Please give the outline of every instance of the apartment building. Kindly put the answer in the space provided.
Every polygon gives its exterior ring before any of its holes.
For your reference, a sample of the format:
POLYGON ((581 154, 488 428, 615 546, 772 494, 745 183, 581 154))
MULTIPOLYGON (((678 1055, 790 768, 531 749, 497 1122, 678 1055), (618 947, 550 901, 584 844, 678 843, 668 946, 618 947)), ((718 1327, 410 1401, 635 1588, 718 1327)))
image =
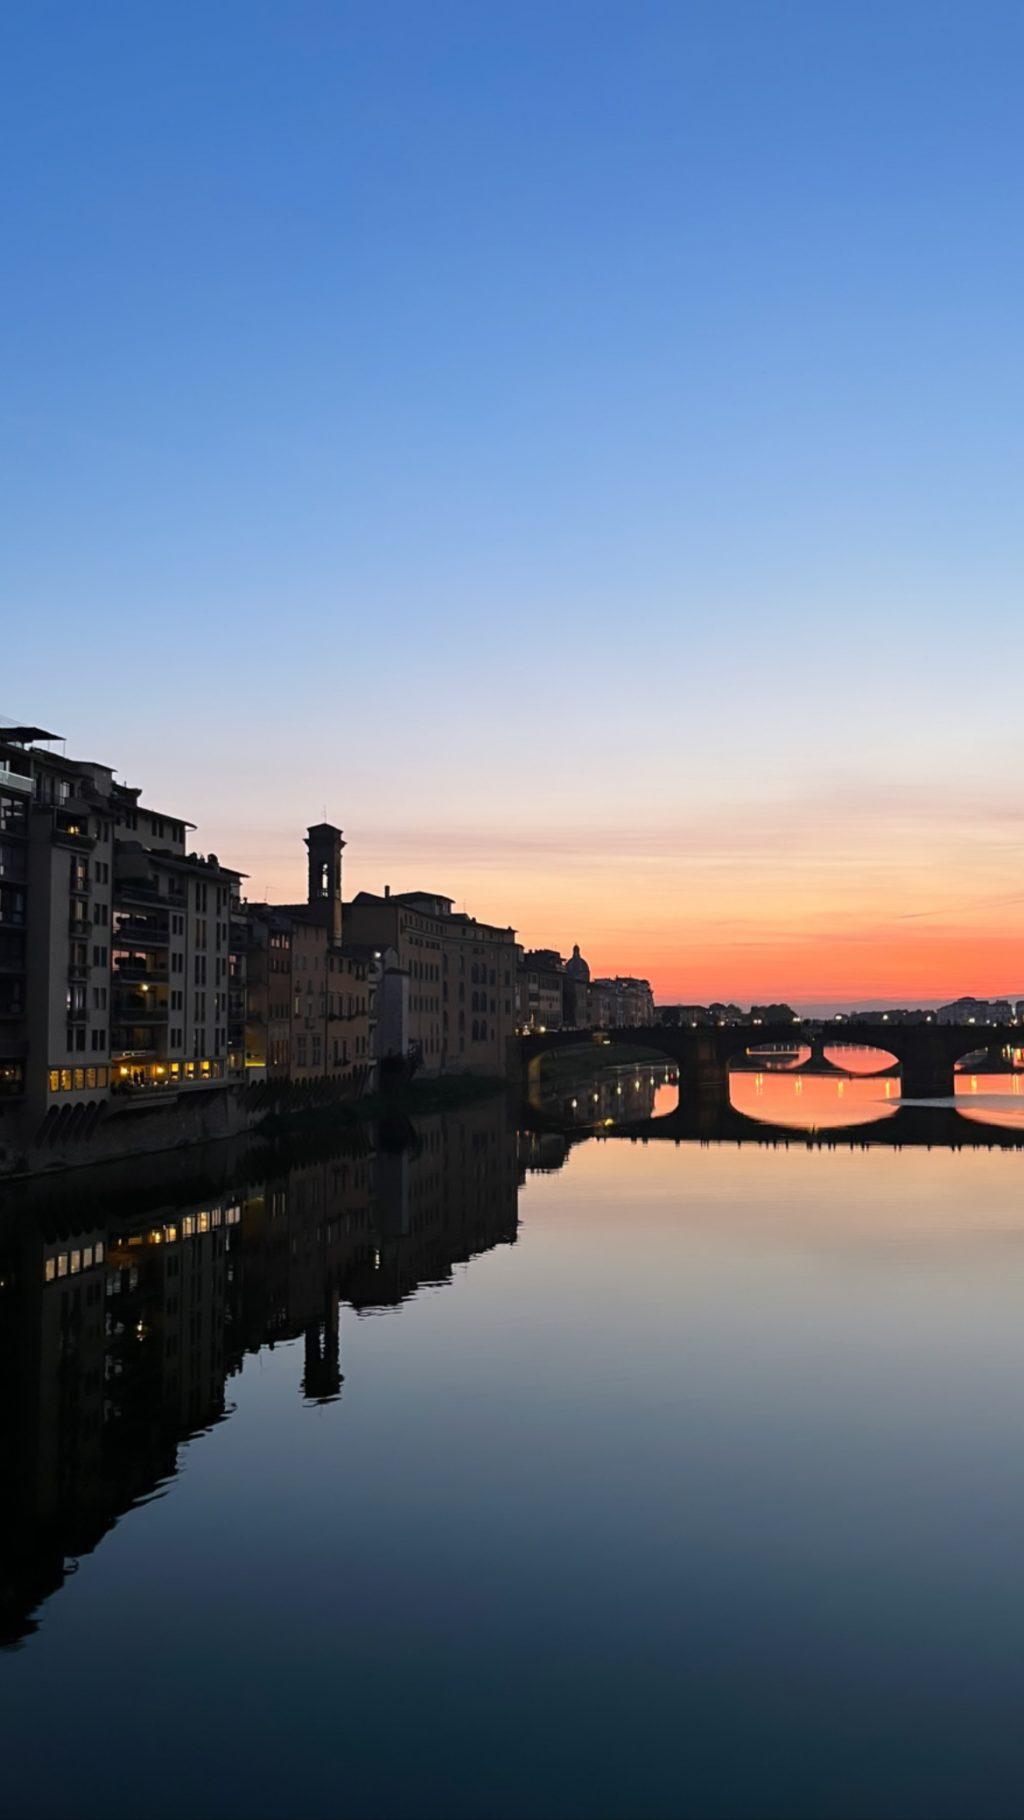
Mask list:
POLYGON ((387 886, 382 895, 361 891, 345 908, 346 926, 353 939, 381 951, 392 950, 398 973, 407 975, 406 1028, 401 1038, 403 1054, 417 1055, 424 1073, 465 1072, 496 1076, 505 1072, 508 1040, 515 1032, 517 950, 514 930, 486 924, 453 909, 453 900, 432 892, 416 891, 393 894, 387 886))
POLYGON ((24 1138, 57 1113, 93 1114, 107 1102, 205 1091, 242 1077, 242 1056, 229 1048, 229 984, 232 916, 242 875, 186 848, 193 823, 142 806, 139 792, 116 782, 110 766, 69 759, 56 749, 57 735, 25 724, 0 726, 0 1148, 12 1138, 15 1119, 24 1138))

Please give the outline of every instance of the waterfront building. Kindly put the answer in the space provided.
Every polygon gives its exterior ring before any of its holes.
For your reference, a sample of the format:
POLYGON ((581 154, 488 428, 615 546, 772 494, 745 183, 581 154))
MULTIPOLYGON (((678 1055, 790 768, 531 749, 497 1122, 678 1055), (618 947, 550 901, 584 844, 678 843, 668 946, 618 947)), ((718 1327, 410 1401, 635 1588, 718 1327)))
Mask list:
POLYGON ((518 964, 517 977, 518 1023, 520 1027, 536 1030, 556 1030, 562 1027, 564 1012, 565 982, 565 962, 555 950, 522 951, 518 964))
POLYGON ((111 1101, 170 1100, 223 1089, 242 1077, 242 1055, 229 1044, 233 924, 242 874, 188 849, 191 821, 141 804, 139 790, 118 783, 107 765, 70 759, 54 748, 59 736, 29 725, 0 727, 0 1120, 0 1152, 45 1139, 56 1119, 83 1132, 111 1101))
POLYGON ((507 1063, 507 1044, 515 1029, 516 947, 514 930, 486 924, 453 909, 453 900, 436 893, 417 891, 392 894, 387 886, 381 896, 363 891, 345 906, 346 925, 356 941, 393 954, 398 970, 407 976, 405 1029, 401 1034, 401 1056, 416 1058, 425 1073, 465 1072, 486 1075, 504 1074, 507 1063))
POLYGON ((589 1020, 593 1029, 617 1029, 638 1027, 653 1024, 655 1020, 653 992, 648 981, 629 976, 591 980, 588 993, 589 1020))
POLYGON ((323 822, 307 829, 307 901, 282 905, 248 904, 248 997, 245 1044, 248 1079, 303 1083, 343 1079, 362 1090, 375 1078, 377 997, 383 966, 381 953, 366 945, 345 942, 342 870, 344 839, 340 829, 323 822))
POLYGON ((1009 1000, 987 1000, 966 996, 938 1008, 935 1014, 935 1022, 942 1024, 1001 1024, 1010 1022, 1014 1015, 1014 1009, 1009 1000))

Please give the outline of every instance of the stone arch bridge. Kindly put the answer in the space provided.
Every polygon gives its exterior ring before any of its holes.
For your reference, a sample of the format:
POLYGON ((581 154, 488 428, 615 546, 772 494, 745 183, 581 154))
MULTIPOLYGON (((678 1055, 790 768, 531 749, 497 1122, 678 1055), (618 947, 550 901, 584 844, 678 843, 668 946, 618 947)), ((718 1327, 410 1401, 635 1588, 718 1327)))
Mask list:
MULTIPOLYGON (((753 1049, 810 1046, 812 1054, 805 1067, 829 1067, 823 1050, 836 1046, 872 1047, 889 1053, 899 1066, 902 1099, 944 1098, 953 1094, 955 1064, 983 1049, 995 1056, 1005 1048, 1024 1046, 1024 1032, 1016 1025, 940 1025, 932 1022, 910 1025, 880 1022, 869 1024, 803 1023, 682 1027, 656 1025, 599 1031, 565 1030, 529 1034, 518 1039, 523 1077, 527 1091, 536 1086, 544 1057, 562 1049, 594 1047, 594 1062, 599 1063, 601 1048, 610 1042, 657 1051, 679 1067, 681 1089, 727 1101, 729 1066, 741 1060, 749 1064, 753 1049)), ((886 1064, 878 1072, 891 1073, 893 1064, 886 1064)))

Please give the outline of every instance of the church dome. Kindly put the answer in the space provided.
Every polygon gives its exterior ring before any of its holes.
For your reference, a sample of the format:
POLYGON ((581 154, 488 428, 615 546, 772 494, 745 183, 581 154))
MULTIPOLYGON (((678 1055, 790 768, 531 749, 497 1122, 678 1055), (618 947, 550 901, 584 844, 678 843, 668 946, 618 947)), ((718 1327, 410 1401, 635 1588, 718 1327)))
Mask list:
POLYGON ((590 982, 590 969, 588 963, 581 955, 579 944, 574 944, 571 958, 567 961, 565 969, 567 976, 585 982, 590 982))

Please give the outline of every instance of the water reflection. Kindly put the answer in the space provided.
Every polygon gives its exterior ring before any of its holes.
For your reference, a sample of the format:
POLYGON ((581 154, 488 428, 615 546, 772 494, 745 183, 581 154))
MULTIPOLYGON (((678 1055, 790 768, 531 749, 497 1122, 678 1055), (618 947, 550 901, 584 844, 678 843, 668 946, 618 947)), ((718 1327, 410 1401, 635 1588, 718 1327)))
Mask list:
POLYGON ((976 1073, 961 1071, 955 1075, 954 1084, 956 1109, 964 1118, 974 1123, 1024 1131, 1024 1077, 1020 1072, 976 1073))
POLYGON ((330 1144, 326 1154, 298 1162, 268 1149, 217 1157, 206 1179, 194 1154, 134 1166, 129 1177, 115 1168, 67 1178, 48 1191, 26 1191, 0 1220, 0 1444, 9 1490, 0 1513, 0 1643, 10 1644, 35 1629, 34 1609, 128 1509, 149 1498, 176 1473, 181 1443, 225 1417, 228 1386, 248 1356, 291 1339, 303 1343, 295 1398, 321 1406, 342 1394, 341 1305, 368 1315, 396 1306, 425 1284, 441 1285, 473 1254, 516 1239, 517 1156, 514 1117, 503 1099, 384 1134, 385 1144, 374 1148, 364 1132, 330 1144))
POLYGON ((759 1122, 808 1131, 841 1129, 892 1117, 900 1107, 900 1089, 898 1079, 850 1075, 799 1073, 791 1076, 735 1070, 730 1074, 729 1087, 731 1108, 759 1122))
MULTIPOLYGON (((0 1539, 0 1613, 9 1650, 0 1662, 8 1808, 22 1820, 101 1820, 130 1795, 155 1820, 215 1809, 226 1819, 327 1810, 382 1820, 673 1819, 804 1820, 1003 1820, 1024 1808, 1024 1576, 1017 1539, 1024 1521, 1024 1234, 1020 1190, 1024 1147, 945 1108, 899 1105, 855 1134, 814 1143, 720 1108, 681 1141, 680 1111, 650 1119, 672 1081, 632 1073, 647 1128, 522 1128, 528 1112, 502 1100, 284 1153, 228 1148, 66 1179, 8 1205, 0 1222, 0 1438, 7 1470, 0 1539)), ((760 1094, 861 1096, 898 1083, 777 1075, 760 1094)), ((600 1109, 627 1086, 621 1075, 589 1084, 600 1109)))
POLYGON ((826 1062, 839 1068, 845 1073, 853 1075, 871 1075, 896 1066, 896 1057, 890 1052, 870 1046, 850 1043, 826 1043, 823 1051, 826 1062))
POLYGON ((666 1116, 679 1106, 679 1071, 673 1064, 647 1060, 593 1068, 573 1060, 567 1068, 542 1072, 537 1101, 540 1110, 570 1127, 606 1129, 666 1116))

